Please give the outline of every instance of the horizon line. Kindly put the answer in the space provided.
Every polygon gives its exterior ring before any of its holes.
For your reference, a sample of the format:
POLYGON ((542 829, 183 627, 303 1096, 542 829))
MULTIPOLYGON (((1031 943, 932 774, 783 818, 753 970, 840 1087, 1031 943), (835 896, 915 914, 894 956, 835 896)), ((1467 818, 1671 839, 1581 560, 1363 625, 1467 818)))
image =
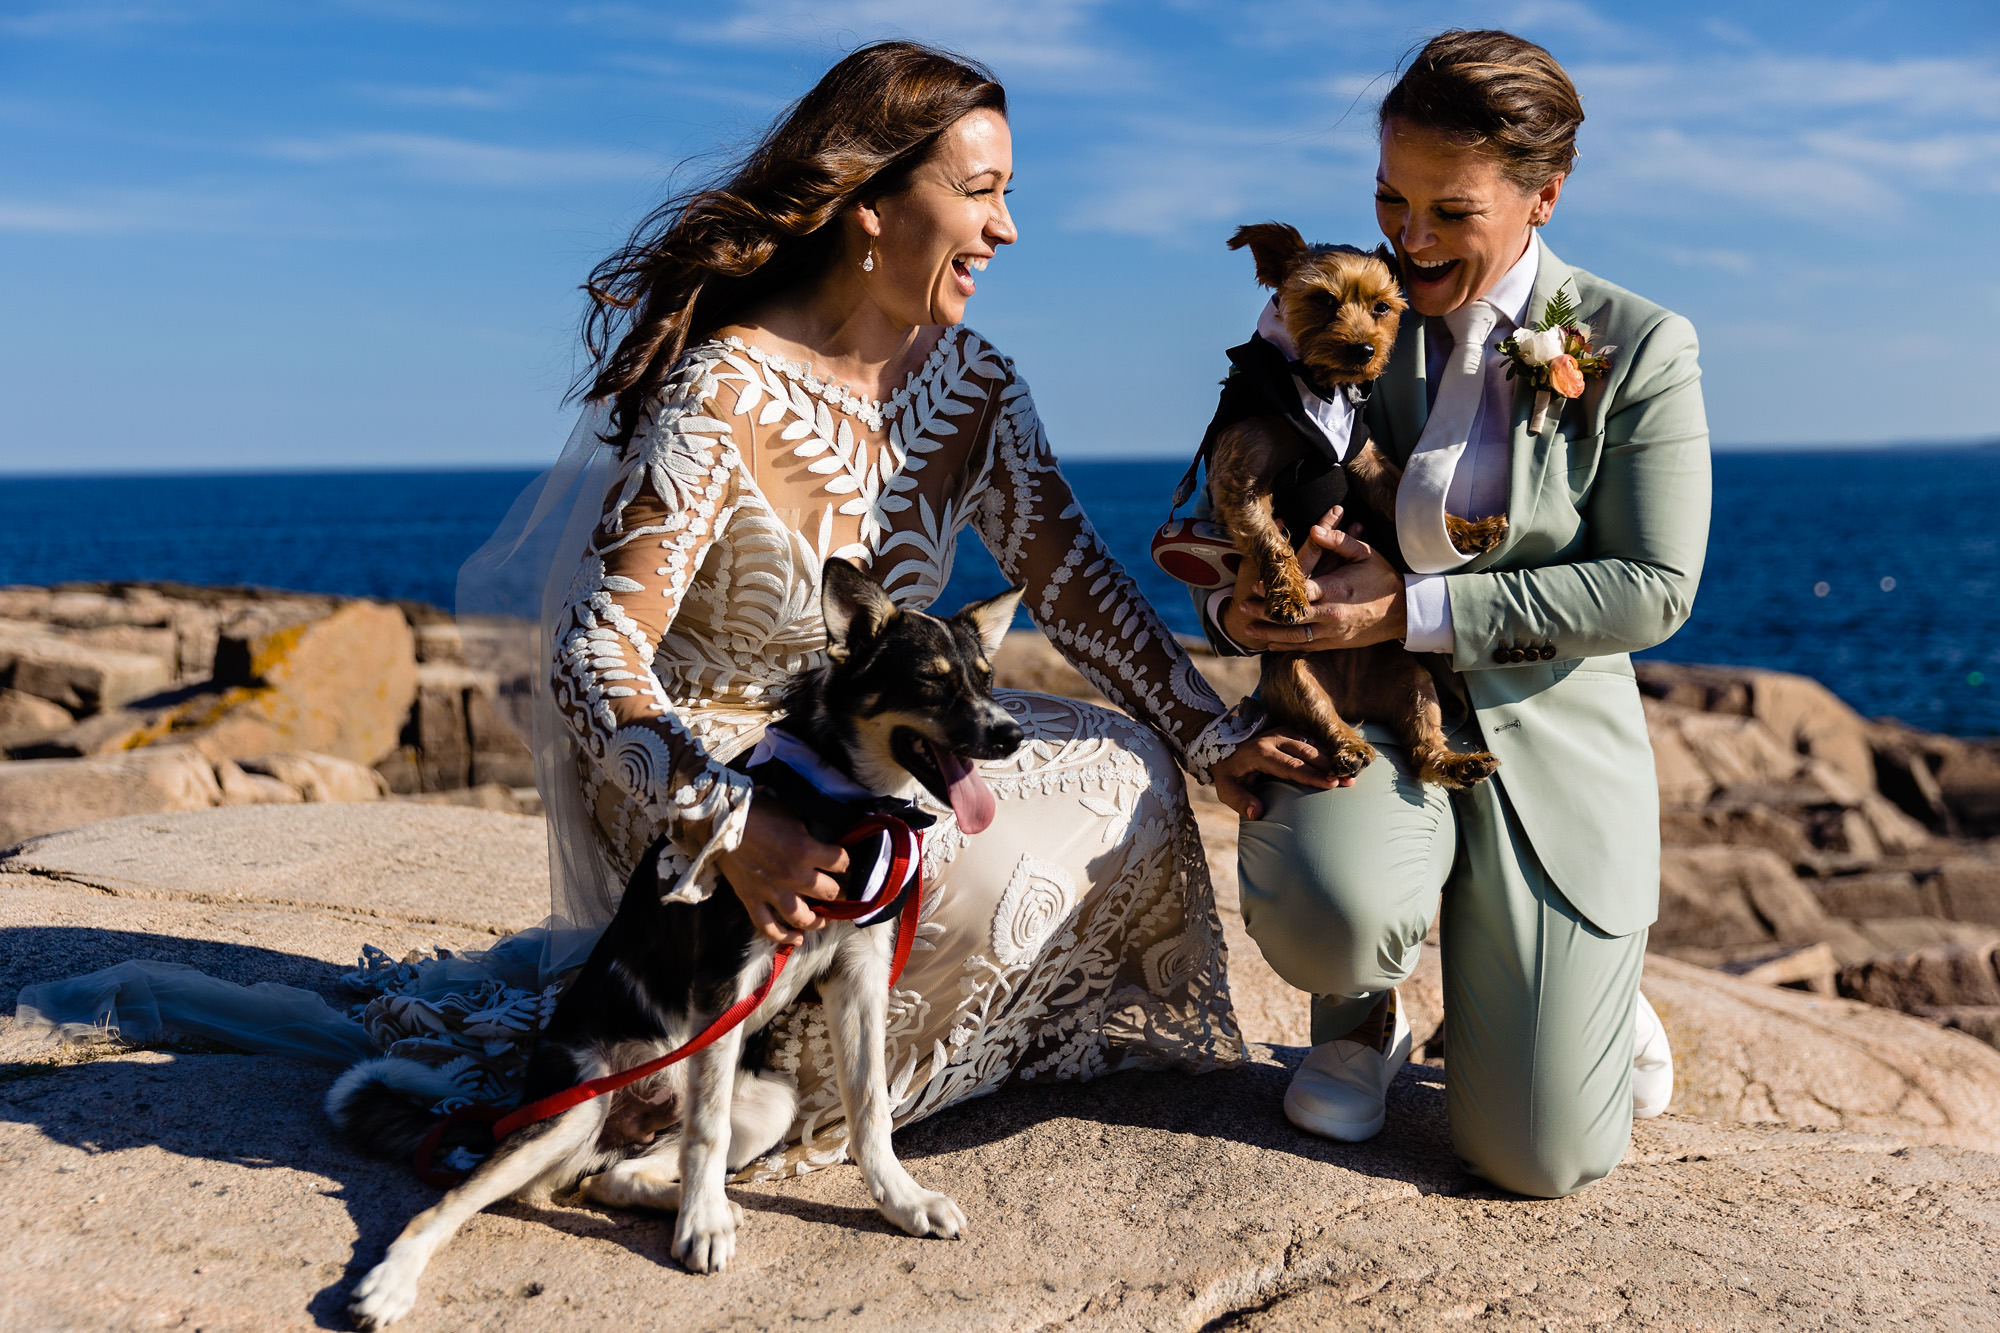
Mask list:
MULTIPOLYGON (((142 470, 109 469, 86 471, 52 469, 0 470, 0 481, 141 480, 192 478, 233 478, 541 474, 553 461, 538 464, 526 462, 472 466, 357 464, 352 466, 243 469, 227 465, 174 467, 142 470)), ((1832 443, 1803 442, 1711 445, 1711 453, 1733 455, 1898 452, 1965 452, 2000 448, 2000 436, 1982 436, 1973 438, 1832 443)), ((1185 465, 1185 456, 1174 454, 1105 454, 1077 453, 1062 461, 1073 464, 1131 463, 1185 465)))

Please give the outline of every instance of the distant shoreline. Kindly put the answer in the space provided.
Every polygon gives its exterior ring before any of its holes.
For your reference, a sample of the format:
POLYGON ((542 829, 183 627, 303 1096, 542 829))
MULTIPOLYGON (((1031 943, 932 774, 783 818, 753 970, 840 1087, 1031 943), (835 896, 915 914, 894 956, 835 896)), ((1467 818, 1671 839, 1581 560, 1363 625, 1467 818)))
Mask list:
MULTIPOLYGON (((252 469, 195 467, 146 471, 80 471, 0 470, 0 481, 64 481, 341 476, 454 477, 461 476, 538 475, 552 459, 541 462, 476 467, 359 465, 351 467, 313 467, 252 469)), ((1813 454, 1859 455, 2000 452, 2000 436, 1968 440, 1933 440, 1837 444, 1811 443, 1737 445, 1712 445, 1715 454, 1737 457, 1766 455, 1809 456, 1813 454)), ((1098 454, 1071 451, 1062 457, 1066 465, 1185 463, 1184 454, 1098 454)))

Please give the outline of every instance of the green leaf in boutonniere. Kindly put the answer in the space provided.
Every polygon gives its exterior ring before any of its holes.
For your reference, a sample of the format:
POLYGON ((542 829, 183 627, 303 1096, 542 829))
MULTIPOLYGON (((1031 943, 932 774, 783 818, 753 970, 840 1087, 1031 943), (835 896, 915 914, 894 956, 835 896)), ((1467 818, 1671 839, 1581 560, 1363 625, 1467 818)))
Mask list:
POLYGON ((1551 297, 1545 307, 1542 320, 1536 327, 1538 331, 1553 329, 1578 323, 1579 311, 1568 289, 1570 284, 1566 281, 1551 297))

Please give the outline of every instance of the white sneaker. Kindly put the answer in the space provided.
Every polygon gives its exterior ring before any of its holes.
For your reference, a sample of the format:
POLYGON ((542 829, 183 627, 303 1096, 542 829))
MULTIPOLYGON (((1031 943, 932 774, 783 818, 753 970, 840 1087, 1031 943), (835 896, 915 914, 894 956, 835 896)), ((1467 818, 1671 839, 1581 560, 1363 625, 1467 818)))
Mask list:
POLYGON ((1283 1102, 1286 1117, 1297 1127, 1319 1136, 1346 1142, 1361 1142, 1379 1133, 1384 1123, 1386 1094, 1399 1069, 1409 1060, 1412 1032, 1401 1010, 1394 989, 1388 992, 1380 1045, 1341 1038, 1314 1046, 1292 1078, 1283 1102))
POLYGON ((1673 1061, 1667 1035, 1657 1015, 1643 994, 1638 994, 1635 1007, 1635 1037, 1632 1082, 1635 1120, 1656 1117, 1667 1109, 1673 1094, 1673 1061))

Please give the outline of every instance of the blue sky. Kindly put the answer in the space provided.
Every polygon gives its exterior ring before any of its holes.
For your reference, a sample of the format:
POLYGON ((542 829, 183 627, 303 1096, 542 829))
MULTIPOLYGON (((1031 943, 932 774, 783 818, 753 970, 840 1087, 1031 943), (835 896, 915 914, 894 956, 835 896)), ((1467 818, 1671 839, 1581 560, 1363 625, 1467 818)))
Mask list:
POLYGON ((1568 66, 1586 101, 1581 162, 1546 237, 1561 256, 1689 315, 1701 333, 1712 434, 1722 446, 1999 436, 2000 27, 1989 2, 1596 6, 1557 0, 1492 5, 1238 0, 1229 4, 1055 0, 563 4, 478 0, 124 0, 0 0, 0 472, 531 466, 551 458, 565 433, 582 275, 655 201, 752 134, 853 44, 899 34, 939 41, 990 62, 1013 97, 1021 243, 997 258, 968 316, 1028 374, 1060 453, 1184 455, 1206 422, 1224 347, 1242 337, 1260 302, 1245 259, 1222 246, 1236 223, 1276 216, 1318 239, 1372 242, 1373 105, 1402 53, 1441 26, 1505 26, 1543 42, 1568 66))

